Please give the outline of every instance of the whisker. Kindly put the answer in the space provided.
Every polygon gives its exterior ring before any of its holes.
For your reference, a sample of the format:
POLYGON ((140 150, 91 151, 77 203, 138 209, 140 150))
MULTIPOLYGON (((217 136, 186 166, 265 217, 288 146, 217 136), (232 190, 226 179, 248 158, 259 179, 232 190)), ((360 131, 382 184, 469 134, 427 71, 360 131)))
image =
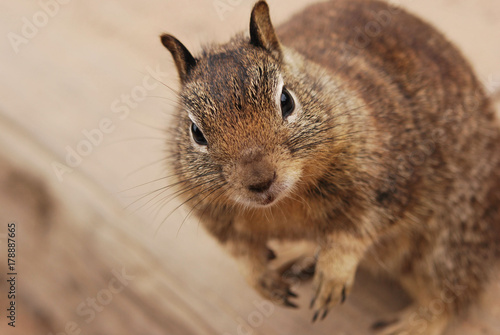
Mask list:
MULTIPOLYGON (((211 172, 198 176, 197 176, 182 180, 173 183, 168 185, 166 185, 153 191, 151 191, 137 199, 128 205, 127 204, 126 208, 130 208, 132 205, 149 196, 161 191, 167 190, 173 187, 186 182, 191 181, 195 179, 214 174, 218 173, 216 172, 211 172)), ((180 171, 166 177, 164 178, 169 178, 184 174, 185 174, 190 171, 190 169, 188 170, 180 171)), ((154 199, 158 196, 156 196, 152 199, 154 199)), ((145 204, 141 206, 142 208, 145 204)))
MULTIPOLYGON (((140 184, 130 188, 119 191, 118 193, 123 193, 140 187, 157 182, 161 180, 164 180, 170 178, 169 176, 163 176, 165 177, 158 178, 151 181, 140 184)), ((163 158, 159 161, 163 161, 164 160, 163 158)))
POLYGON ((180 106, 182 104, 177 100, 179 99, 172 99, 168 97, 164 96, 152 95, 148 95, 145 97, 150 98, 155 98, 169 101, 170 102, 177 104, 180 106))
POLYGON ((144 140, 160 140, 165 141, 165 138, 155 137, 131 137, 133 138, 129 138, 117 140, 110 142, 105 145, 106 146, 114 145, 126 142, 144 140))
MULTIPOLYGON (((160 213, 158 212, 171 201, 176 198, 182 195, 192 191, 204 185, 212 183, 218 179, 219 178, 213 178, 211 179, 206 181, 200 184, 198 184, 181 189, 161 199, 152 205, 153 206, 159 205, 159 206, 156 211, 156 213, 160 213)), ((148 202, 149 203, 163 193, 165 192, 163 191, 148 202)))
POLYGON ((133 122, 140 125, 144 126, 151 129, 161 131, 159 132, 165 133, 165 128, 156 127, 145 123, 138 120, 132 119, 132 123, 133 122))
MULTIPOLYGON (((180 208, 184 205, 196 198, 200 196, 203 192, 199 192, 197 193, 196 193, 192 196, 180 204, 171 211, 170 212, 162 221, 156 230, 155 235, 156 235, 160 228, 171 215, 180 208)), ((205 189, 205 191, 213 188, 217 185, 215 184, 205 189)), ((171 199, 166 203, 162 204, 160 210, 167 204, 173 199, 171 199)), ((211 184, 214 181, 210 181, 211 184)), ((182 227, 182 222, 181 225, 182 227)))
POLYGON ((174 94, 177 96, 179 95, 178 91, 174 89, 165 83, 158 79, 153 76, 150 76, 160 84, 167 88, 168 89, 174 94))
POLYGON ((228 184, 227 182, 222 182, 219 188, 220 189, 222 189, 222 192, 211 200, 208 205, 200 216, 200 220, 202 220, 202 219, 205 214, 207 209, 211 208, 216 201, 222 196, 224 195, 227 197, 228 191, 229 190, 225 189, 222 188, 228 184))
MULTIPOLYGON (((134 170, 126 175, 125 178, 128 178, 135 174, 144 169, 152 166, 161 162, 168 161, 168 160, 173 158, 177 154, 173 154, 170 156, 164 157, 162 158, 142 166, 134 170)), ((132 189, 146 184, 144 184, 131 188, 132 189)), ((146 183, 147 184, 152 182, 150 182, 146 183)), ((123 192, 125 191, 121 191, 119 192, 123 192)))
MULTIPOLYGON (((213 194, 218 191, 224 186, 226 185, 226 183, 222 183, 218 185, 214 185, 213 189, 209 191, 210 192, 193 206, 192 207, 186 216, 181 223, 181 224, 178 229, 177 233, 177 237, 181 229, 185 222, 197 207, 213 194)), ((208 208, 210 208, 217 199, 223 194, 224 194, 224 189, 218 196, 213 199, 205 209, 200 217, 200 220, 208 208)), ((206 190, 200 194, 204 193, 210 189, 206 190)), ((184 203, 180 205, 183 205, 187 203, 187 202, 184 203)))

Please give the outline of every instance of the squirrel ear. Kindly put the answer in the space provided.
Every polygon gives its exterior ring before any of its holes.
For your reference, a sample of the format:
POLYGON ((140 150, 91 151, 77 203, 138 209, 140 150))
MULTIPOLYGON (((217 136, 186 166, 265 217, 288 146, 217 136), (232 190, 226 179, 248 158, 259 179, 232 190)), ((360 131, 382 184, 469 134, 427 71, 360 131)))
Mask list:
POLYGON ((281 59, 281 47, 276 34, 270 18, 269 7, 265 1, 261 0, 254 5, 251 15, 250 26, 250 43, 255 46, 263 48, 271 52, 275 56, 281 59))
POLYGON ((174 37, 168 34, 162 34, 161 37, 161 41, 164 46, 170 51, 174 59, 178 72, 181 82, 184 83, 189 73, 194 67, 197 61, 196 60, 182 43, 174 37))

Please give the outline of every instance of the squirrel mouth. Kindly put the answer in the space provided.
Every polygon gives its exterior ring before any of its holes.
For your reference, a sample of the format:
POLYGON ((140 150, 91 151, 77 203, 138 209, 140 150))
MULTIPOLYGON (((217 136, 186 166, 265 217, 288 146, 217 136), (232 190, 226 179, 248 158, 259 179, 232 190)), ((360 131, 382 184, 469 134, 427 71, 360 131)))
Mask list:
POLYGON ((275 203, 277 198, 277 196, 272 194, 267 194, 269 195, 264 195, 258 199, 248 199, 248 203, 255 207, 268 207, 275 203))
POLYGON ((284 190, 278 185, 273 185, 270 189, 266 191, 259 194, 255 194, 248 199, 252 204, 253 206, 258 207, 268 207, 278 202, 278 200, 283 196, 284 190))
POLYGON ((263 205, 266 206, 270 205, 275 201, 276 197, 273 195, 270 194, 265 197, 265 198, 262 202, 263 205))
POLYGON ((294 180, 286 180, 278 180, 274 182, 266 189, 262 189, 258 192, 254 191, 249 191, 248 188, 244 188, 242 193, 238 196, 233 199, 249 207, 261 208, 273 206, 286 196, 292 189, 294 184, 294 180))

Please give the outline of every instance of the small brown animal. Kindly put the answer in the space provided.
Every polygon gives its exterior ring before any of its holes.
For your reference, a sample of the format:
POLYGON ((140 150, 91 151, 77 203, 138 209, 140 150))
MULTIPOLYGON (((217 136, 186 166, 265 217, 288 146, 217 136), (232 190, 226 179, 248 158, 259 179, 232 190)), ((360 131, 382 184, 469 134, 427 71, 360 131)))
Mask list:
POLYGON ((407 316, 381 330, 384 334, 441 334, 451 320, 476 300, 488 281, 500 252, 500 132, 493 108, 471 68, 459 51, 430 25, 400 9, 379 1, 337 0, 312 5, 275 30, 271 22, 268 5, 263 1, 256 2, 251 15, 249 37, 240 34, 226 44, 206 46, 195 58, 180 41, 167 34, 161 36, 162 43, 172 54, 181 82, 178 109, 173 129, 172 166, 177 178, 178 194, 191 208, 204 225, 240 262, 248 282, 265 297, 293 307, 294 294, 286 281, 267 266, 271 252, 266 243, 271 239, 314 241, 320 247, 314 280, 314 319, 325 316, 331 307, 344 301, 351 290, 359 264, 387 272, 399 280, 415 299, 415 307, 407 316), (446 309, 434 315, 421 315, 434 300, 443 301, 446 309))

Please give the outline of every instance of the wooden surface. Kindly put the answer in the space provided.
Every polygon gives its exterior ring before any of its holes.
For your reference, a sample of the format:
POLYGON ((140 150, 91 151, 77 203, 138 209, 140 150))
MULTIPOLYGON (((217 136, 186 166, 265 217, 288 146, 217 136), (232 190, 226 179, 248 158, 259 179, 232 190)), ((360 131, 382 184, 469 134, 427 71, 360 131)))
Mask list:
MULTIPOLYGON (((335 309, 324 322, 311 325, 311 314, 306 308, 310 293, 310 283, 298 286, 300 310, 292 310, 269 306, 245 284, 232 261, 188 214, 166 195, 141 197, 165 185, 162 156, 165 143, 162 129, 172 112, 177 79, 170 55, 161 45, 157 36, 162 32, 173 33, 193 51, 199 50, 202 43, 227 40, 233 33, 247 28, 252 1, 209 1, 135 0, 81 1, 76 0, 50 7, 52 16, 43 14, 44 8, 36 1, 4 1, 0 6, 0 60, 0 315, 0 334, 231 334, 368 334, 371 323, 403 307, 408 301, 395 285, 361 272, 352 295, 344 306, 335 309), (16 328, 7 326, 6 237, 8 221, 17 223, 17 311, 16 328), (88 152, 69 172, 57 175, 53 167, 65 164, 68 153, 79 148, 88 152), (25 40, 14 49, 10 41, 14 35, 24 36, 25 40), (227 3, 226 12, 217 12, 215 3, 227 3), (84 147, 88 134, 93 134, 94 145, 84 147), (26 22, 38 23, 39 27, 30 31, 26 22), (127 96, 137 97, 127 105, 127 96)), ((496 0, 400 0, 401 4, 436 25, 463 50, 490 92, 500 89, 500 3, 496 0)), ((460 321, 450 334, 500 334, 500 284, 494 283, 481 305, 460 321)), ((269 0, 274 21, 278 24, 306 5, 308 1, 269 0)), ((295 250, 284 249, 282 257, 290 257, 295 250)))

